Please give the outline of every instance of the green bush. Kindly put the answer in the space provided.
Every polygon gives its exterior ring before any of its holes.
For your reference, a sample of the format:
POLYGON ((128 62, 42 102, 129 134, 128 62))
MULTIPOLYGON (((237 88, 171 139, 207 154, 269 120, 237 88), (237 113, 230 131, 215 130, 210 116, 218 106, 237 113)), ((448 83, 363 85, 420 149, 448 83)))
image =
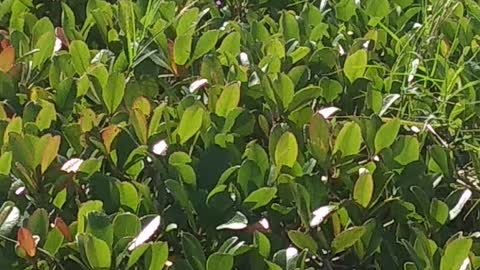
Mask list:
POLYGON ((0 2, 0 158, 0 269, 146 269, 209 270, 250 269, 260 270, 329 269, 416 269, 463 270, 480 268, 478 179, 480 168, 479 115, 480 6, 476 1, 424 0, 280 0, 118 0, 4 0, 0 2))

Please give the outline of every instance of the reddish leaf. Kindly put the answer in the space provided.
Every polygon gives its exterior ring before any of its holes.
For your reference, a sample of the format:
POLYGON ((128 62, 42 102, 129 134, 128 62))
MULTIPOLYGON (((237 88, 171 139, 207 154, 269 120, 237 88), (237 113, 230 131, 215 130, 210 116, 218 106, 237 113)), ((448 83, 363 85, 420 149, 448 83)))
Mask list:
POLYGON ((68 227, 60 217, 57 217, 54 222, 56 228, 60 231, 67 241, 71 242, 72 241, 72 237, 70 231, 68 227))
POLYGON ((168 40, 168 51, 170 62, 170 63, 172 70, 173 74, 174 72, 175 77, 177 77, 179 76, 177 66, 175 62, 174 53, 174 43, 172 40, 168 40))
POLYGON ((69 43, 65 35, 63 28, 59 27, 57 27, 56 26, 55 31, 56 38, 60 39, 62 43, 62 49, 68 49, 69 45, 69 43))
POLYGON ((0 71, 6 73, 12 69, 14 65, 15 59, 15 51, 13 47, 5 47, 0 53, 0 71))
POLYGON ((17 240, 20 248, 22 248, 29 257, 34 257, 36 254, 36 244, 34 239, 31 233, 28 229, 24 228, 20 228, 17 233, 17 240))
POLYGON ((103 142, 108 153, 112 152, 111 151, 111 145, 113 141, 119 133, 120 133, 121 129, 113 125, 111 125, 103 130, 102 135, 103 142))

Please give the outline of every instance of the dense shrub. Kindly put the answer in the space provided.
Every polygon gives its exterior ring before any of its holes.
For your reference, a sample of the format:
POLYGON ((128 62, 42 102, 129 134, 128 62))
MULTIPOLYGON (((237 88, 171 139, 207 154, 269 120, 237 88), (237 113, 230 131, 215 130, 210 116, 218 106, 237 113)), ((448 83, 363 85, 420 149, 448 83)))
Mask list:
POLYGON ((478 74, 479 70, 480 5, 474 0, 341 0, 337 1, 281 0, 136 0, 1 0, 0 5, 0 190, 0 269, 175 269, 179 270, 280 269, 480 269, 478 181, 480 166, 478 74))

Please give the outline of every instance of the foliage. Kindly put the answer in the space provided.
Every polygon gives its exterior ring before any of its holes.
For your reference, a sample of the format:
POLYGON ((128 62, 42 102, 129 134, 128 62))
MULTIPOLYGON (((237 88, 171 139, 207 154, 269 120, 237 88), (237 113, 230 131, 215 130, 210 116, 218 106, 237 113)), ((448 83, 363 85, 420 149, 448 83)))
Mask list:
POLYGON ((480 6, 476 1, 396 0, 334 1, 254 0, 121 0, 117 1, 95 0, 4 0, 0 2, 0 180, 0 269, 189 269, 193 270, 236 269, 480 269, 478 204, 480 163, 478 78, 480 6))

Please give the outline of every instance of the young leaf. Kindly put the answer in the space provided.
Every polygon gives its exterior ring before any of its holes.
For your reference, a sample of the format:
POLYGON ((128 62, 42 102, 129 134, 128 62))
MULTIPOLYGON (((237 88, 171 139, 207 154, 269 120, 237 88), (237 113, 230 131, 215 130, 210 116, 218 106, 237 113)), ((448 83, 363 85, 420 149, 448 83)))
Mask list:
POLYGON ((375 143, 375 151, 377 154, 382 150, 386 148, 388 148, 392 145, 396 138, 400 128, 400 121, 397 117, 381 126, 376 135, 374 145, 375 143))
POLYGON ((232 32, 224 38, 218 50, 219 53, 227 53, 234 57, 235 57, 240 54, 241 35, 237 32, 232 32))
POLYGON ((338 134, 333 151, 333 155, 339 151, 341 152, 341 156, 344 157, 357 154, 359 153, 362 141, 361 128, 354 122, 350 122, 345 124, 338 134))
POLYGON ((35 46, 35 47, 40 50, 33 56, 32 65, 35 69, 35 67, 39 67, 45 63, 52 55, 54 51, 55 39, 55 35, 53 31, 51 32, 47 32, 42 35, 38 41, 35 46))
POLYGON ((216 44, 218 40, 219 34, 218 30, 211 30, 202 34, 197 43, 193 54, 193 58, 194 60, 198 59, 215 48, 216 44))
POLYGON ((464 238, 456 239, 451 242, 447 245, 443 256, 440 263, 440 270, 460 269, 464 261, 468 256, 473 243, 472 239, 464 238))
POLYGON ((87 45, 82 41, 80 40, 74 40, 70 45, 69 50, 71 57, 72 62, 74 67, 77 74, 82 75, 86 72, 90 64, 90 52, 87 45))
POLYGON ((231 111, 237 107, 240 100, 240 87, 239 83, 234 83, 225 87, 217 101, 216 106, 216 114, 223 117, 226 117, 230 111, 231 111))
POLYGON ((300 40, 300 35, 299 26, 294 14, 292 12, 284 11, 280 19, 280 22, 284 38, 287 41, 291 39, 298 40, 300 40))
POLYGON ((367 58, 367 51, 363 49, 361 49, 350 55, 347 58, 344 65, 344 73, 348 80, 352 83, 357 79, 363 76, 364 72, 365 72, 368 59, 367 58))
POLYGON ((186 142, 196 134, 199 130, 201 126, 204 112, 202 108, 198 105, 194 105, 187 108, 183 114, 178 128, 178 134, 180 137, 180 144, 184 144, 186 142))
POLYGON ((9 152, 5 152, 1 155, 0 156, 0 175, 9 175, 11 169, 12 159, 13 155, 11 151, 7 151, 9 152))
POLYGON ((31 233, 28 229, 24 228, 20 228, 17 232, 17 240, 20 248, 24 250, 26 254, 30 257, 35 257, 36 253, 36 249, 37 249, 35 241, 31 233))
POLYGON ((139 110, 137 109, 133 109, 130 115, 130 120, 139 141, 144 145, 147 143, 147 121, 144 114, 139 110))
POLYGON ((41 164, 40 162, 41 168, 41 172, 42 174, 47 170, 50 165, 55 159, 57 156, 60 145, 60 140, 61 140, 60 136, 56 136, 52 137, 51 136, 47 136, 47 140, 45 148, 42 155, 41 164))
POLYGON ((178 36, 175 40, 174 49, 174 55, 175 63, 179 65, 185 65, 189 59, 190 58, 192 43, 192 36, 189 34, 185 34, 183 35, 178 36))
POLYGON ((12 47, 7 47, 0 52, 0 72, 6 73, 11 70, 15 63, 15 49, 12 47))
POLYGON ((363 207, 366 208, 369 204, 372 198, 374 186, 372 175, 367 171, 368 172, 360 172, 360 176, 356 182, 354 187, 354 191, 353 196, 354 200, 363 207))
POLYGON ((298 146, 297 141, 293 133, 289 132, 285 132, 280 138, 276 146, 275 151, 275 163, 278 168, 280 168, 284 165, 288 167, 292 168, 295 163, 297 159, 298 151, 298 146))

